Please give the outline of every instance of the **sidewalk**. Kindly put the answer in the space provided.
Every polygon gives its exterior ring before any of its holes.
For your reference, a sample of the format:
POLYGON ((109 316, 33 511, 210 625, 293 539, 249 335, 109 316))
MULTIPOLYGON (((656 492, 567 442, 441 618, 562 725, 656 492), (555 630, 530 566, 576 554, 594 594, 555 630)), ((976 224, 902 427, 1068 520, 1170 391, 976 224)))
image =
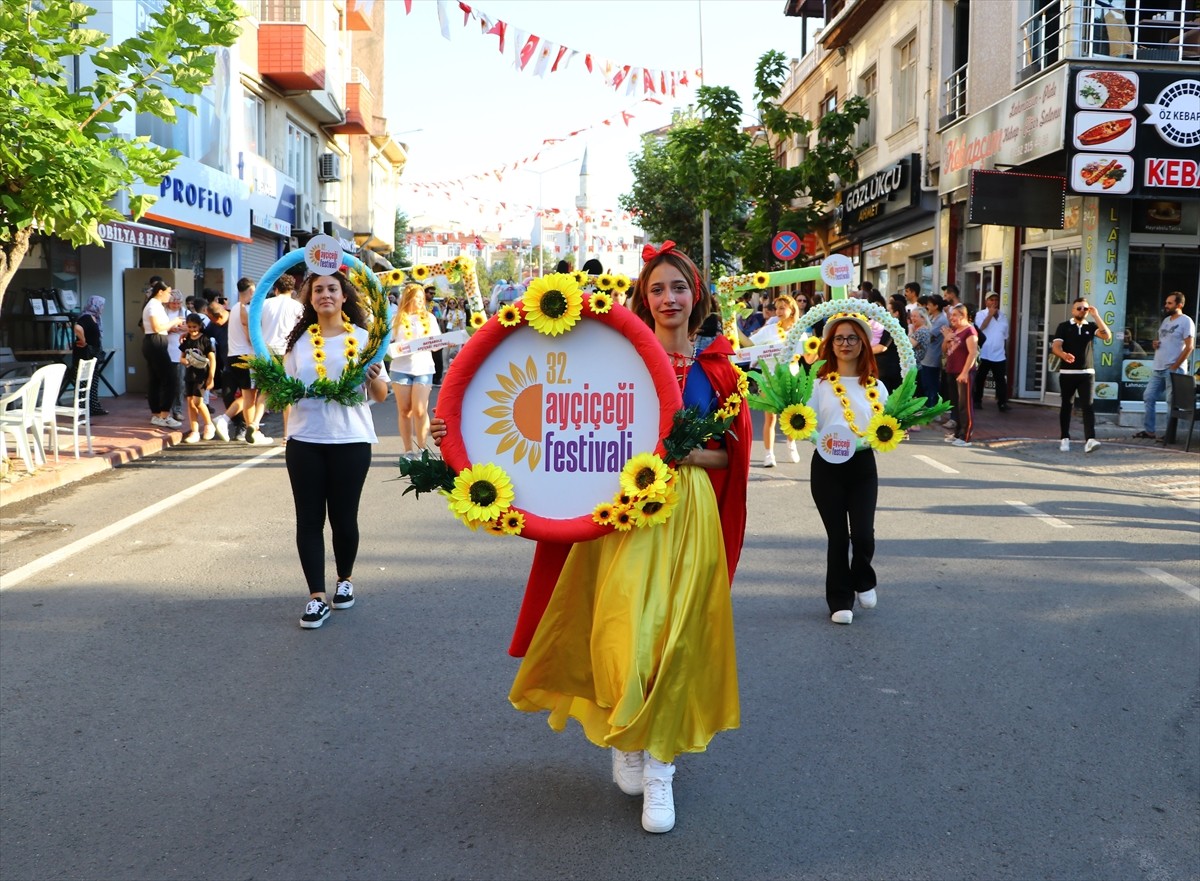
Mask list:
MULTIPOLYGON (((60 434, 60 461, 55 463, 52 454, 47 464, 28 475, 17 457, 9 476, 0 482, 0 507, 19 502, 182 443, 183 431, 163 429, 150 425, 146 401, 142 395, 126 394, 116 398, 106 397, 101 400, 109 415, 92 419, 93 456, 87 456, 85 440, 79 460, 74 458, 69 430, 64 442, 60 434)), ((974 442, 982 446, 1020 441, 1058 442, 1058 407, 1012 401, 1008 413, 999 413, 990 397, 976 415, 974 442)), ((1118 427, 1113 416, 1097 416, 1097 437, 1102 442, 1118 442, 1134 447, 1163 450, 1163 445, 1151 440, 1136 440, 1131 437, 1135 429, 1118 427)), ((1077 412, 1072 420, 1072 436, 1077 442, 1082 440, 1081 420, 1077 412)), ((937 426, 923 429, 940 437, 944 430, 937 426)), ((1194 439, 1192 455, 1200 455, 1200 439, 1194 439)), ((1171 449, 1182 450, 1183 436, 1171 449)))

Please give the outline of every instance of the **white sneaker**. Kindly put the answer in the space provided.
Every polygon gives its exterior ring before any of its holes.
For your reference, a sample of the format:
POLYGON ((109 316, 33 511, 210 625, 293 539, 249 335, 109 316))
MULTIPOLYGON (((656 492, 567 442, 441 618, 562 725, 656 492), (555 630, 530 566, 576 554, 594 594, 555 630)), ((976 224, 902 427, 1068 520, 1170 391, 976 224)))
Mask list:
POLYGON ((213 423, 216 435, 222 441, 228 442, 230 437, 229 432, 229 420, 227 416, 223 414, 215 418, 213 423))
POLYGON ((787 443, 787 450, 792 463, 798 463, 802 460, 798 451, 796 440, 789 440, 787 443))
POLYGON ((672 780, 675 769, 673 764, 660 762, 651 757, 647 757, 643 785, 644 789, 643 802, 642 825, 644 830, 651 833, 665 833, 671 831, 675 824, 675 811, 673 797, 672 780))
POLYGON ((1070 452, 1070 438, 1063 438, 1060 443, 1060 451, 1065 452, 1070 452))
POLYGON ((245 439, 245 443, 252 445, 269 445, 273 443, 273 438, 264 435, 260 429, 249 425, 246 430, 245 439))
POLYGON ((152 416, 150 422, 153 426, 160 427, 168 427, 167 421, 160 417, 156 416, 152 416))
POLYGON ((210 423, 204 427, 202 434, 202 439, 206 441, 211 440, 215 437, 216 431, 214 424, 210 423))
POLYGON ((182 428, 182 422, 174 417, 166 417, 163 421, 167 427, 174 429, 175 428, 182 428))
POLYGON ((877 604, 877 597, 876 588, 871 590, 858 593, 857 597, 861 607, 866 610, 875 609, 877 604))
POLYGON ((776 458, 773 451, 767 451, 764 456, 763 463, 763 468, 771 468, 776 466, 776 458))
POLYGON ((853 614, 851 610, 841 610, 834 612, 831 616, 831 622, 838 624, 843 624, 848 625, 852 623, 853 618, 853 614))
POLYGON ((956 440, 956 436, 953 434, 948 434, 943 438, 943 442, 948 443, 952 443, 956 440))
POLYGON ((1093 438, 1087 440, 1084 449, 1085 453, 1091 453, 1101 445, 1097 439, 1093 438))
POLYGON ((623 793, 633 796, 643 793, 644 751, 626 752, 613 748, 611 751, 613 779, 623 793))
POLYGON ((185 437, 183 442, 187 444, 197 444, 200 440, 200 434, 196 431, 192 431, 185 437))
POLYGON ((973 444, 970 442, 960 438, 956 438, 952 441, 952 445, 959 447, 969 447, 973 444))

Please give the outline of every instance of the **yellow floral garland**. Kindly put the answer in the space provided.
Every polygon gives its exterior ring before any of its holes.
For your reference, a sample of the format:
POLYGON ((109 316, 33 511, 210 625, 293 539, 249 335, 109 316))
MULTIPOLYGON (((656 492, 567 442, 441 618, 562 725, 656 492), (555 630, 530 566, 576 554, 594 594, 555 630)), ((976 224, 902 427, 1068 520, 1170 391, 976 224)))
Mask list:
MULTIPOLYGON (((846 388, 841 382, 841 377, 835 370, 825 376, 843 407, 843 414, 846 418, 849 427, 856 436, 866 437, 865 433, 858 428, 855 421, 855 416, 846 393, 846 388)), ((873 417, 883 414, 883 407, 878 400, 878 392, 874 390, 876 382, 875 377, 870 377, 865 386, 873 417), (874 392, 874 396, 870 395, 874 392)))
MULTIPOLYGON (((326 357, 325 350, 325 341, 319 325, 315 322, 307 329, 313 349, 313 355, 316 373, 320 379, 327 379, 328 377, 324 362, 326 357)), ((358 341, 353 332, 353 326, 348 316, 343 311, 341 315, 342 325, 345 330, 344 353, 347 366, 358 356, 358 341)))
MULTIPOLYGON (((407 341, 413 339, 414 335, 411 318, 411 313, 400 313, 402 319, 404 337, 407 341)), ((422 337, 426 337, 430 335, 432 330, 431 315, 427 310, 421 311, 422 337)))

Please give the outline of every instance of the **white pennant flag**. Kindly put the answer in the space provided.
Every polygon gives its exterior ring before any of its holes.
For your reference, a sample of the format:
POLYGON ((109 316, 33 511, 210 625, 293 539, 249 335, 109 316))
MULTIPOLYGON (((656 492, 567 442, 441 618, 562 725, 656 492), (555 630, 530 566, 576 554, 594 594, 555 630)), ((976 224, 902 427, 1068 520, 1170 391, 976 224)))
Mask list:
POLYGON ((510 26, 512 36, 513 58, 513 65, 515 69, 519 71, 522 69, 521 60, 521 53, 528 37, 528 33, 514 26, 510 26))
POLYGON ((534 75, 538 77, 543 78, 555 56, 557 55, 558 47, 547 40, 543 38, 540 43, 538 51, 538 57, 533 70, 534 75))
POLYGON ((444 39, 449 40, 451 39, 449 27, 449 20, 446 5, 446 0, 437 0, 437 11, 441 33, 444 39))

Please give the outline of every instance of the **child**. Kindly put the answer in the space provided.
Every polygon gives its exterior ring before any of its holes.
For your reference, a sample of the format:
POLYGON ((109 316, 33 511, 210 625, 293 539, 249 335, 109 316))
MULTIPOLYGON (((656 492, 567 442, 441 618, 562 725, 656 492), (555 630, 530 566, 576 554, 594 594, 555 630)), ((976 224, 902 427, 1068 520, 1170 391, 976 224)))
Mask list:
POLYGON ((195 444, 202 438, 198 426, 198 417, 204 418, 203 440, 212 440, 215 435, 215 428, 204 400, 205 393, 213 388, 216 364, 215 350, 211 339, 204 333, 204 320, 198 313, 190 313, 186 319, 186 330, 184 338, 180 343, 181 363, 184 367, 184 384, 190 428, 190 432, 184 439, 184 443, 195 444))

